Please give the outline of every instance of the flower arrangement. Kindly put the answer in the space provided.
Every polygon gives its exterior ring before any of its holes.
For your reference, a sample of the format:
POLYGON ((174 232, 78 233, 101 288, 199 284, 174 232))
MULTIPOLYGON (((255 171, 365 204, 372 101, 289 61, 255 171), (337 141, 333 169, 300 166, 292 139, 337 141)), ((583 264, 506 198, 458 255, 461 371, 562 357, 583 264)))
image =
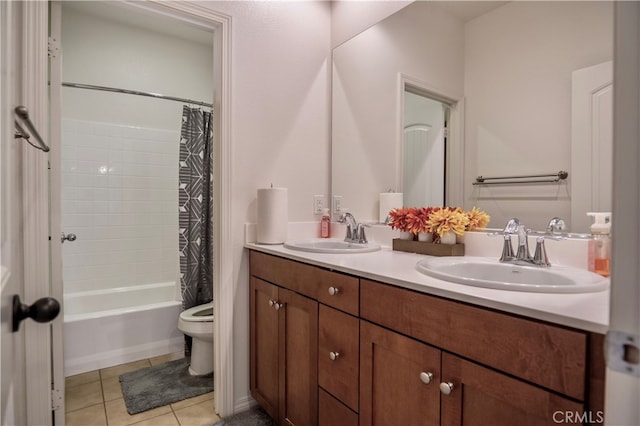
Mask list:
POLYGON ((474 206, 472 210, 465 213, 469 221, 466 229, 472 231, 486 228, 490 220, 490 216, 485 213, 485 212, 478 209, 474 206))
POLYGON ((434 233, 441 237, 445 236, 452 232, 459 236, 463 236, 469 223, 469 219, 463 210, 457 207, 453 208, 447 207, 434 211, 430 216, 428 222, 434 233))
POLYGON ((391 210, 389 214, 390 220, 388 224, 392 229, 410 233, 414 236, 423 233, 433 234, 433 238, 434 242, 439 242, 441 237, 453 233, 458 236, 462 236, 467 231, 471 231, 485 228, 488 224, 490 219, 489 215, 475 207, 466 213, 461 207, 404 207, 391 210))

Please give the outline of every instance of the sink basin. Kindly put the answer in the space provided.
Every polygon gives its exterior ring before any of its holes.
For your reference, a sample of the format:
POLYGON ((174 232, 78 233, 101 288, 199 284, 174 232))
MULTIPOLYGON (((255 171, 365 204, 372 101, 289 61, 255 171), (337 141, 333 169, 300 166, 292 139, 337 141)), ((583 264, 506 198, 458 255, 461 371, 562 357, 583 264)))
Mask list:
POLYGON ((564 293, 578 293, 602 291, 609 287, 609 280, 597 274, 581 269, 563 266, 540 267, 502 263, 495 259, 465 256, 452 256, 448 257, 427 258, 418 262, 416 267, 419 272, 443 280, 461 284, 497 289, 533 292, 564 293))
POLYGON ((316 239, 311 239, 291 241, 287 241, 284 243, 284 247, 289 249, 317 253, 331 253, 335 254, 356 253, 366 253, 380 250, 380 245, 373 243, 362 244, 345 242, 345 241, 338 239, 328 239, 314 238, 316 239))

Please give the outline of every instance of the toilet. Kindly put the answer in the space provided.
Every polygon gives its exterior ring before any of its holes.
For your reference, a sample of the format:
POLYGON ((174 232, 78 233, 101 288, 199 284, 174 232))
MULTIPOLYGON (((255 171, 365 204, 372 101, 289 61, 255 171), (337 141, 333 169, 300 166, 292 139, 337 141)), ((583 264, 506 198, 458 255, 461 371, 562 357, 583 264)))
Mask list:
POLYGON ((191 360, 189 371, 190 375, 204 375, 212 373, 214 361, 213 360, 213 301, 187 309, 180 314, 178 324, 178 329, 184 334, 192 337, 191 360))

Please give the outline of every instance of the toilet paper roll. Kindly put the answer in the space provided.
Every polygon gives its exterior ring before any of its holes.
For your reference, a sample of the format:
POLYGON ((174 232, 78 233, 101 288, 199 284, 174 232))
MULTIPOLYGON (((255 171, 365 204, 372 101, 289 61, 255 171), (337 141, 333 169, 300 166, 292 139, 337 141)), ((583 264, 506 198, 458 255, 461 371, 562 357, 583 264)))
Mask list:
POLYGON ((288 193, 287 188, 273 188, 258 188, 257 199, 257 243, 264 244, 283 244, 287 237, 288 219, 288 193))
POLYGON ((390 211, 396 208, 401 208, 403 205, 403 193, 389 192, 385 193, 379 193, 379 223, 385 223, 388 215, 390 211))

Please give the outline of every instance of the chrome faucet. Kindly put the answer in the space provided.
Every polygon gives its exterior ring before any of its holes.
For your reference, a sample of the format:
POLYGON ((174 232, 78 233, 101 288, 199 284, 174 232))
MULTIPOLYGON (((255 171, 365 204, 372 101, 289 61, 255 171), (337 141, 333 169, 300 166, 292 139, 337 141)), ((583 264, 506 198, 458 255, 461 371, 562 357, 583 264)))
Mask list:
POLYGON ((531 230, 525 228, 517 218, 511 218, 507 223, 502 233, 504 237, 504 241, 502 253, 499 261, 503 263, 507 263, 524 264, 540 266, 550 266, 546 252, 544 241, 545 237, 541 236, 536 239, 536 248, 533 256, 530 255, 528 243, 528 236, 531 230), (517 235, 518 241, 517 250, 514 256, 514 251, 511 244, 511 235, 517 235))
POLYGON ((368 242, 364 231, 365 225, 357 222, 354 216, 349 212, 343 212, 340 216, 338 220, 339 223, 346 224, 346 235, 344 241, 346 242, 364 244, 368 242))

